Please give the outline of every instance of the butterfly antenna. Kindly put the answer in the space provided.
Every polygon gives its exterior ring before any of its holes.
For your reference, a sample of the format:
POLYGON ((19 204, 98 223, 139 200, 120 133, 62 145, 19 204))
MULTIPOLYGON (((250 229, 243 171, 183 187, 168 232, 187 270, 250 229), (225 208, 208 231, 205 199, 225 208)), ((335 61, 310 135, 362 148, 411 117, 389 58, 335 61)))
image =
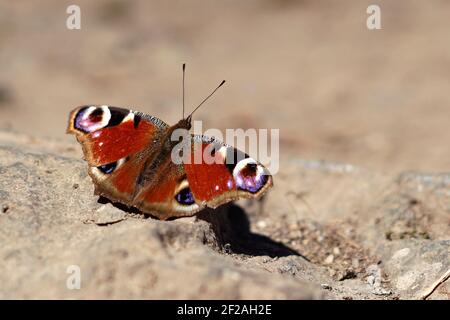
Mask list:
POLYGON ((182 75, 183 73, 182 82, 182 102, 183 114, 183 118, 184 120, 185 104, 185 68, 186 64, 184 63, 183 62, 182 69, 182 75))
POLYGON ((226 81, 224 80, 207 96, 190 114, 189 114, 188 118, 192 117, 193 113, 198 109, 220 88, 226 81))

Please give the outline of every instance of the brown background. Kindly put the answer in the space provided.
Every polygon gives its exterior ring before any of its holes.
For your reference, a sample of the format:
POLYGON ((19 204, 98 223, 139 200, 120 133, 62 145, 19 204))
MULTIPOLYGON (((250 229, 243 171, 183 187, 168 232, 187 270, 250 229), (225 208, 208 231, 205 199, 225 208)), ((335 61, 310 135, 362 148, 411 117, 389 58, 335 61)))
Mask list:
POLYGON ((82 30, 66 30, 66 9, 73 1, 28 1, 0 1, 0 262, 0 298, 24 298, 277 299, 450 299, 450 281, 434 286, 449 271, 450 223, 450 174, 423 174, 449 170, 450 158, 449 141, 450 1, 376 1, 382 8, 382 31, 369 31, 366 27, 368 1, 237 1, 76 1, 82 9, 82 30), (83 104, 106 104, 129 107, 154 115, 172 124, 181 118, 181 63, 188 62, 187 87, 188 110, 193 108, 221 79, 229 81, 195 117, 205 128, 280 128, 282 165, 264 201, 240 201, 188 218, 162 222, 93 196, 94 188, 75 137, 64 134, 70 109, 83 104), (82 269, 82 290, 67 290, 67 266, 76 264, 82 269))
POLYGON ((323 159, 354 164, 382 171, 420 170, 434 172, 448 170, 450 162, 449 91, 450 54, 449 23, 450 1, 376 1, 382 9, 382 30, 370 31, 366 28, 366 7, 374 1, 196 1, 154 1, 76 1, 82 11, 82 30, 76 31, 66 30, 66 9, 73 1, 2 1, 0 5, 0 128, 26 133, 38 137, 52 137, 73 142, 73 137, 64 135, 68 113, 74 106, 93 103, 130 107, 159 117, 170 124, 176 122, 181 116, 181 63, 188 62, 187 87, 187 103, 190 108, 200 101, 218 81, 225 78, 229 82, 195 117, 204 121, 204 128, 281 128, 281 155, 294 154, 305 159, 323 159))

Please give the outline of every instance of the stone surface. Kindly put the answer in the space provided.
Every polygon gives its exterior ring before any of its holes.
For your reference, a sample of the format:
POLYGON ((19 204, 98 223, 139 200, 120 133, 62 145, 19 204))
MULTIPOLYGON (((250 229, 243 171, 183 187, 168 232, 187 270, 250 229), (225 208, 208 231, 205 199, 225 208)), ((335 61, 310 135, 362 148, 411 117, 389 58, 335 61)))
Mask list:
MULTIPOLYGON (((77 144, 37 138, 8 132, 0 132, 0 256, 2 263, 0 277, 0 298, 162 298, 189 299, 193 298, 256 299, 417 299, 450 268, 450 176, 446 174, 407 173, 395 176, 372 172, 352 166, 290 158, 284 160, 279 174, 274 177, 275 186, 261 202, 241 201, 202 213, 195 217, 162 222, 112 204, 93 195, 93 187, 77 144), (72 291, 67 288, 70 267, 75 265, 81 270, 81 289, 72 291)), ((435 290, 427 299, 450 299, 448 280, 435 290)))

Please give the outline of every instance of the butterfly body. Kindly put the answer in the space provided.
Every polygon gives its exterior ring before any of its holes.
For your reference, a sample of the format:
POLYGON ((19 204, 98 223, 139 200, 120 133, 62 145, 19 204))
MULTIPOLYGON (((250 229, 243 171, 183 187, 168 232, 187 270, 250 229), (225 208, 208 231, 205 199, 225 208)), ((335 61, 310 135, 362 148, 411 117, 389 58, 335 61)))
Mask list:
POLYGON ((94 182, 96 194, 131 207, 135 207, 160 219, 166 219, 193 215, 206 207, 215 208, 227 202, 243 198, 258 198, 272 186, 272 178, 267 169, 244 153, 220 142, 203 136, 189 135, 189 147, 182 155, 184 159, 192 159, 196 150, 209 152, 214 158, 214 163, 202 161, 198 162, 192 161, 174 162, 172 158, 174 148, 182 146, 179 141, 173 139, 173 133, 178 129, 189 130, 191 126, 191 117, 183 119, 171 127, 158 118, 126 109, 108 106, 93 105, 79 107, 71 112, 67 132, 75 135, 82 146, 85 159, 89 166, 88 172, 94 182))

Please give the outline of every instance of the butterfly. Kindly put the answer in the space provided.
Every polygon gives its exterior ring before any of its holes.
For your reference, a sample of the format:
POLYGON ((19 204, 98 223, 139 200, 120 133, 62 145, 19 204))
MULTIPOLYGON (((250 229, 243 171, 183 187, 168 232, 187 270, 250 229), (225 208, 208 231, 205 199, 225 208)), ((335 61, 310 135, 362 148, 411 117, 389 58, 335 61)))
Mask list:
MULTIPOLYGON (((183 155, 183 159, 189 159, 198 150, 213 157, 214 161, 205 161, 201 156, 199 161, 189 161, 177 162, 172 159, 173 149, 179 145, 179 141, 173 141, 173 133, 178 129, 191 130, 192 113, 199 108, 224 82, 224 81, 187 117, 183 117, 179 122, 172 126, 153 116, 123 108, 104 105, 87 105, 76 108, 70 113, 67 133, 75 135, 83 150, 84 158, 88 164, 88 172, 95 186, 95 195, 103 196, 113 202, 118 202, 137 209, 156 218, 163 220, 193 215, 207 207, 214 209, 225 203, 243 198, 258 199, 273 185, 273 180, 268 170, 261 164, 243 152, 213 138, 197 135, 189 135, 189 146, 183 155)), ((183 63, 183 115, 184 113, 184 74, 185 66, 183 63)))

